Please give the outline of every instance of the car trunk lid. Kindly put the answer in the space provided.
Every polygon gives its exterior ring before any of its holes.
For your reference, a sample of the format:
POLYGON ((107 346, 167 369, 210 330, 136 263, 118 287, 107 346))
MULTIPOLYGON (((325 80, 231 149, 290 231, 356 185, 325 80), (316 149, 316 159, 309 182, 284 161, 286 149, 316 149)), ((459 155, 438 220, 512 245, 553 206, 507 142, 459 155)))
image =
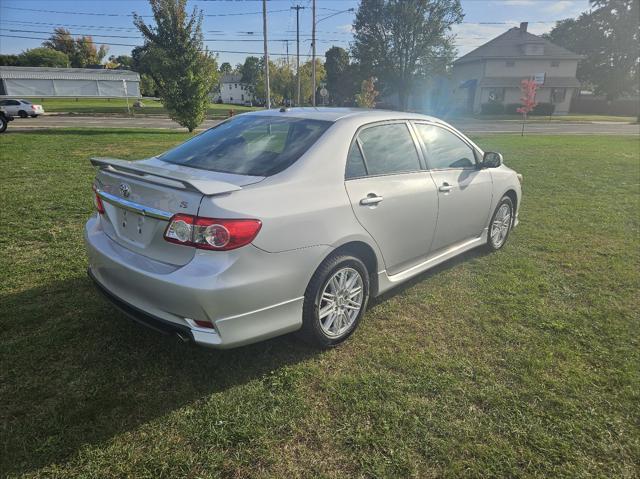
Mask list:
POLYGON ((104 231, 112 240, 129 249, 152 259, 175 265, 184 265, 192 259, 195 253, 195 248, 171 243, 164 240, 164 233, 171 217, 177 213, 197 216, 202 197, 231 194, 249 184, 261 181, 263 177, 237 175, 200 170, 180 165, 170 164, 154 158, 137 162, 106 158, 92 158, 91 163, 98 168, 95 185, 97 194, 101 197, 105 211, 103 218, 104 231))

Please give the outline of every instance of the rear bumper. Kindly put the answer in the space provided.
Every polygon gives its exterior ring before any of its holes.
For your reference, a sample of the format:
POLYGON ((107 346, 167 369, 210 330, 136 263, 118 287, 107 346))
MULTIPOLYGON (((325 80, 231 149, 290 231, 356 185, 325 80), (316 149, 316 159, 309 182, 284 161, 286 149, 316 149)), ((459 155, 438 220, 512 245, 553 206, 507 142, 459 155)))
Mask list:
POLYGON ((134 319, 155 329, 188 337, 198 344, 219 348, 229 348, 251 343, 297 330, 301 327, 303 295, 311 276, 328 251, 329 247, 316 247, 280 253, 267 253, 251 245, 224 253, 198 250, 192 260, 184 266, 175 266, 151 260, 127 249, 110 239, 103 231, 98 217, 94 216, 85 225, 85 240, 89 261, 89 274, 98 286, 117 307, 134 319), (210 321, 214 329, 198 327, 194 320, 210 321))

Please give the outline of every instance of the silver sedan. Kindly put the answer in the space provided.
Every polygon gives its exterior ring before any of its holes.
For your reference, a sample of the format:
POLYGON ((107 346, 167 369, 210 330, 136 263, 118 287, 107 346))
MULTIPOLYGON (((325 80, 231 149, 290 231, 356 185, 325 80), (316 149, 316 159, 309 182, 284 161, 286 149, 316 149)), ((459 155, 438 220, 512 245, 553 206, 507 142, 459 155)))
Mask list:
POLYGON ((91 159, 98 171, 93 185, 96 214, 86 223, 85 238, 89 260, 89 274, 103 293, 129 316, 152 327, 208 347, 233 347, 296 331, 305 339, 321 348, 335 346, 350 336, 362 319, 369 299, 465 251, 482 246, 494 250, 502 248, 517 221, 521 198, 521 176, 505 166, 499 153, 485 152, 457 130, 436 118, 415 114, 374 110, 294 108, 247 113, 233 118, 156 157, 137 162, 100 158, 91 159))

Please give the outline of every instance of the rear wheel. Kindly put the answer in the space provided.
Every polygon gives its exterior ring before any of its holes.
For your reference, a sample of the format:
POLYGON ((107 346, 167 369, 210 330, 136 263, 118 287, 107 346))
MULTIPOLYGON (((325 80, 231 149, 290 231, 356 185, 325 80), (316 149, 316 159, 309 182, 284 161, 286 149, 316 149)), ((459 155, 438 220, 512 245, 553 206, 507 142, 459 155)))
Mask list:
POLYGON ((323 348, 328 348, 336 346, 348 338, 357 327, 365 311, 369 296, 369 278, 367 268, 361 260, 350 255, 340 254, 328 258, 322 263, 312 278, 305 293, 303 312, 303 324, 300 334, 305 340, 316 346, 323 348))
POLYGON ((32 118, 37 118, 38 116, 38 114, 34 114, 30 115, 32 118))
POLYGON ((3 133, 7 128, 8 122, 4 116, 0 115, 0 133, 3 133))
POLYGON ((18 116, 21 118, 27 118, 28 116, 28 115, 25 110, 21 110, 18 112, 18 116))
POLYGON ((514 214, 513 202, 508 196, 504 196, 498 204, 489 224, 487 247, 491 250, 496 251, 502 248, 506 242, 513 224, 514 214))

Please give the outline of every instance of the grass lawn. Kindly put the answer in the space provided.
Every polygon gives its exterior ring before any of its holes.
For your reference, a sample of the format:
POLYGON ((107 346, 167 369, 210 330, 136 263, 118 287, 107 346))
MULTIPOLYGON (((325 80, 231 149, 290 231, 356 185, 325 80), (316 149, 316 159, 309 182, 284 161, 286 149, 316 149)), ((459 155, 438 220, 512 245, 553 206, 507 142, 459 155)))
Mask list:
MULTIPOLYGON (((53 98, 49 99, 31 98, 32 102, 41 104, 46 112, 70 112, 80 114, 127 114, 127 106, 126 99, 85 99, 81 98, 77 99, 71 98, 53 98)), ((224 117, 228 116, 228 112, 231 108, 237 112, 253 110, 258 108, 238 105, 217 104, 213 103, 209 105, 207 113, 208 117, 224 117)), ((133 110, 133 104, 136 99, 129 99, 131 111, 142 114, 149 114, 166 115, 167 113, 161 102, 152 100, 143 99, 144 108, 140 110, 133 110)))
POLYGON ((2 420, 0 476, 52 478, 301 477, 638 477, 640 462, 640 345, 639 142, 634 137, 562 136, 490 136, 475 138, 484 148, 504 152, 507 164, 524 174, 524 199, 518 228, 500 253, 472 252, 446 264, 375 301, 356 334, 339 349, 318 353, 288 336, 229 352, 193 348, 130 322, 103 300, 88 281, 82 238, 83 224, 92 211, 90 155, 138 158, 160 152, 189 136, 174 131, 77 129, 34 132, 8 132, 0 137, 1 265, 0 415, 2 420))
MULTIPOLYGON (((528 116, 527 122, 576 122, 580 123, 589 122, 620 122, 633 123, 638 121, 637 117, 625 116, 577 114, 568 114, 570 115, 544 116, 528 116)), ((479 114, 472 117, 478 120, 496 121, 503 120, 522 121, 522 115, 484 115, 479 114)))

